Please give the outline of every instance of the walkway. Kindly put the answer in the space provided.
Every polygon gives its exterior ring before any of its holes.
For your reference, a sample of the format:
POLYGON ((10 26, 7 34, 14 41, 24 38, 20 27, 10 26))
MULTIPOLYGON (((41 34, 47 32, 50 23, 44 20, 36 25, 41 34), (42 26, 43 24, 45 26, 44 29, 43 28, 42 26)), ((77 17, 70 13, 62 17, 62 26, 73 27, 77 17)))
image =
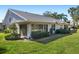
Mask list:
POLYGON ((47 43, 51 41, 55 40, 61 37, 67 36, 69 34, 54 34, 54 35, 47 37, 40 39, 38 39, 34 40, 42 43, 47 43))

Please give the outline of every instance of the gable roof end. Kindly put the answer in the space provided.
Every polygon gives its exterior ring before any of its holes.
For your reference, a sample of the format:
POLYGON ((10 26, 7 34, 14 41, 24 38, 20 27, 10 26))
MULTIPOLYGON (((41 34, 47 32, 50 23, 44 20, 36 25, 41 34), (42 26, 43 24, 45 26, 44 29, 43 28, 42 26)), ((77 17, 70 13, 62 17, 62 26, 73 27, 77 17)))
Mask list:
POLYGON ((9 10, 18 16, 25 20, 25 19, 28 20, 16 12, 12 9, 9 9, 9 10))

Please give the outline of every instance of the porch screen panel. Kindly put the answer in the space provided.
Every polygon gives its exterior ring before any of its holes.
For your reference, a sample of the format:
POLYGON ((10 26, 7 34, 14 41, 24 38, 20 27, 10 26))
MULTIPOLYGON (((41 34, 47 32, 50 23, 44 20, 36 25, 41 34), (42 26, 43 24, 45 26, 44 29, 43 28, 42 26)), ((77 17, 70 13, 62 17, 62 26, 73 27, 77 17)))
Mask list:
POLYGON ((44 24, 32 24, 32 31, 47 31, 47 28, 48 26, 44 24))

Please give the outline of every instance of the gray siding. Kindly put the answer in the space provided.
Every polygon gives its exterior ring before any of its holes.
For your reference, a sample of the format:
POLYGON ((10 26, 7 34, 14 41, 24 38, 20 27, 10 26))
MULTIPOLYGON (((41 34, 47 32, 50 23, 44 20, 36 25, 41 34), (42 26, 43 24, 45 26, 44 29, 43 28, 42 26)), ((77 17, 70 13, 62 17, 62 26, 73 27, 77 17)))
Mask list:
POLYGON ((9 10, 8 10, 4 20, 3 21, 3 25, 9 26, 11 23, 16 21, 23 20, 23 19, 15 14, 9 10), (10 19, 11 19, 11 20, 10 21, 10 19))
POLYGON ((3 26, 1 22, 0 24, 0 31, 4 30, 3 29, 3 26))

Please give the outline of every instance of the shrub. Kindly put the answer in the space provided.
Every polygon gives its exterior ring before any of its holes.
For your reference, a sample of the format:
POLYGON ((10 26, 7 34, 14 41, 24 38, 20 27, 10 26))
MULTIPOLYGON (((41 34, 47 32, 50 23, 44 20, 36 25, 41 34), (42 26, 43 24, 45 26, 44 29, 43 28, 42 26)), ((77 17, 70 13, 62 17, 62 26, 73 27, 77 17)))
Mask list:
POLYGON ((20 39, 20 36, 17 34, 10 34, 4 37, 6 38, 4 39, 9 40, 16 40, 20 39))
POLYGON ((66 34, 70 33, 70 30, 68 29, 58 29, 54 32, 57 34, 66 34))
POLYGON ((9 29, 5 29, 4 32, 7 33, 11 33, 11 30, 9 29))
POLYGON ((34 39, 38 39, 49 36, 49 34, 50 33, 46 32, 34 31, 36 32, 32 32, 31 37, 34 39))

